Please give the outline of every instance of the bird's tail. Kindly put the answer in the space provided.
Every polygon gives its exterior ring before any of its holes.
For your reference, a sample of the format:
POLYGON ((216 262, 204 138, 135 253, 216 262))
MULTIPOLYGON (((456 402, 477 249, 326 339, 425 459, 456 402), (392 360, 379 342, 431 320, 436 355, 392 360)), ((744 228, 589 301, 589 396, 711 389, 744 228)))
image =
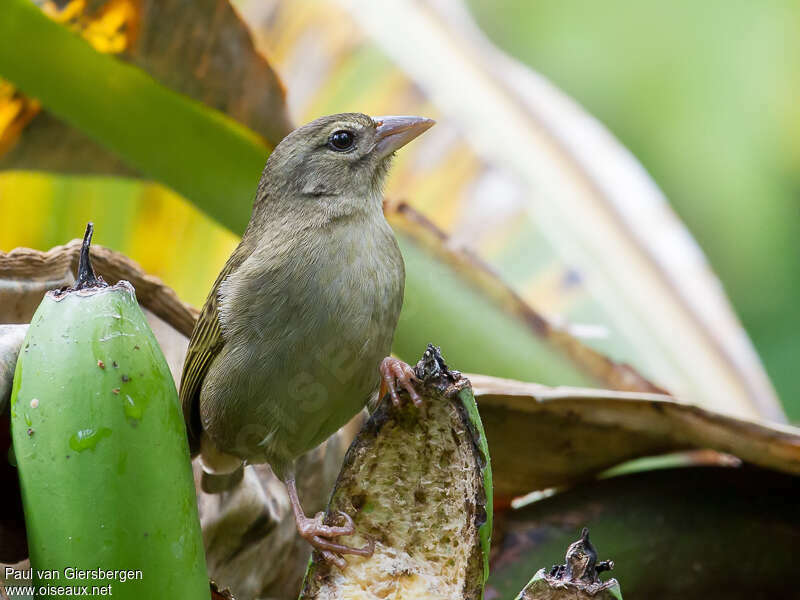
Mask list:
POLYGON ((204 492, 210 494, 216 494, 231 490, 242 481, 244 474, 244 464, 240 464, 238 468, 231 472, 227 473, 211 473, 204 470, 201 477, 201 487, 204 492))

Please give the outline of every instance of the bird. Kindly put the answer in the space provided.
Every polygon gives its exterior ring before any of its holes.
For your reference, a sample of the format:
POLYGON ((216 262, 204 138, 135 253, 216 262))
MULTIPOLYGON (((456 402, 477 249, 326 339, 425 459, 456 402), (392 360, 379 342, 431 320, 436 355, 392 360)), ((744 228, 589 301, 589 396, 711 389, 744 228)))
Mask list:
POLYGON ((191 335, 181 379, 180 396, 192 457, 199 456, 206 477, 241 474, 242 465, 268 463, 287 488, 298 532, 328 560, 343 569, 345 554, 372 555, 374 541, 358 549, 335 542, 335 538, 354 533, 353 518, 341 513, 342 525, 324 524, 322 514, 306 517, 297 494, 296 459, 323 442, 386 389, 395 405, 400 406, 402 389, 417 407, 422 404, 412 367, 389 354, 403 301, 405 269, 399 246, 383 212, 383 188, 394 152, 433 126, 434 120, 413 116, 372 117, 357 112, 323 116, 289 133, 270 153, 258 184, 249 222, 240 241, 214 282, 191 335))

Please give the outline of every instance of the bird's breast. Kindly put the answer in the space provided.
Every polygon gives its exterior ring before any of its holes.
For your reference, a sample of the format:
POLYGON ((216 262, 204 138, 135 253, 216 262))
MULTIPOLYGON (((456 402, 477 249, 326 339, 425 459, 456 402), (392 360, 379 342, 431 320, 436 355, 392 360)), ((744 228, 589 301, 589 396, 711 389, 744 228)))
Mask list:
POLYGON ((214 387, 204 387, 201 407, 204 423, 222 449, 234 446, 244 428, 259 428, 256 443, 236 453, 246 457, 296 456, 316 446, 356 414, 376 390, 379 382, 378 363, 389 353, 402 302, 404 271, 401 255, 386 220, 376 224, 345 223, 310 237, 307 231, 273 247, 262 247, 222 284, 220 291, 220 320, 225 344, 223 351, 212 367, 214 387), (214 417, 224 411, 225 419, 214 417))
POLYGON ((299 371, 345 393, 358 393, 377 380, 377 364, 389 352, 402 302, 404 279, 403 261, 391 230, 381 214, 379 219, 354 219, 332 223, 324 228, 304 231, 261 247, 220 287, 220 320, 226 344, 249 348, 242 356, 258 366, 257 371, 273 381, 299 371), (356 375, 363 367, 366 377, 356 375), (331 382, 331 371, 338 373, 331 382))

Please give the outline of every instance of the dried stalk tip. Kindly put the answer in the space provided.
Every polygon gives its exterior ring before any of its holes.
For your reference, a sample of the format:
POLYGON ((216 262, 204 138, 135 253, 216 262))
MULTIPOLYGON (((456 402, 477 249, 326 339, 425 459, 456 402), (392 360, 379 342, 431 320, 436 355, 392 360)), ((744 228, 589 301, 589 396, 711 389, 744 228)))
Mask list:
POLYGON ((621 594, 618 582, 612 578, 605 582, 600 580, 599 573, 612 570, 614 566, 613 561, 599 561, 596 550, 589 540, 589 529, 584 527, 578 540, 570 545, 566 552, 565 563, 561 565, 554 565, 547 574, 542 568, 521 593, 517 600, 602 600, 621 599, 621 594))
POLYGON ((80 252, 76 281, 73 286, 65 286, 47 293, 56 300, 60 300, 67 296, 69 293, 81 291, 90 293, 95 290, 103 289, 109 287, 102 277, 96 274, 91 263, 90 250, 91 241, 93 233, 93 223, 89 222, 87 225, 80 252))
POLYGON ((450 370, 444 360, 439 347, 429 343, 425 352, 414 368, 414 372, 417 378, 426 385, 434 388, 441 392, 445 390, 451 385, 457 383, 461 378, 461 373, 454 370, 450 370))
POLYGON ((613 561, 605 561, 597 562, 597 553, 590 541, 588 528, 584 527, 578 540, 570 545, 565 556, 565 565, 554 565, 548 576, 556 580, 574 583, 581 582, 588 585, 602 583, 597 575, 601 572, 612 570, 614 565, 613 561))
POLYGON ((96 275, 91 263, 90 252, 90 246, 93 233, 93 222, 88 222, 81 248, 76 284, 70 289, 74 291, 90 288, 108 287, 108 284, 100 277, 96 275))

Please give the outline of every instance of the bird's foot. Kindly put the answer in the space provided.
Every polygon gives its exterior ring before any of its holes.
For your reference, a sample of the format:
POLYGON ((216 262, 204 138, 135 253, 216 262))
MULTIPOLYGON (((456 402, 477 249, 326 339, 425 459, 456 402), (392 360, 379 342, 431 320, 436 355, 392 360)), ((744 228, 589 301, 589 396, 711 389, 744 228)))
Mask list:
POLYGON ((421 407, 423 403, 422 398, 416 390, 415 384, 420 383, 413 370, 407 363, 393 357, 385 357, 381 363, 380 370, 383 380, 383 384, 390 395, 393 403, 397 408, 402 404, 398 392, 398 385, 408 393, 412 401, 417 407, 421 407))
POLYGON ((298 533, 323 555, 326 560, 334 564, 341 569, 345 568, 347 563, 341 555, 346 554, 351 554, 369 557, 374 553, 374 541, 370 539, 367 545, 362 548, 355 548, 334 542, 329 539, 344 535, 352 535, 355 530, 354 522, 350 516, 342 512, 336 513, 344 519, 344 525, 340 526, 324 525, 324 513, 320 512, 312 519, 306 516, 300 504, 297 492, 295 479, 293 475, 286 479, 287 489, 295 518, 298 533))
POLYGON ((351 517, 345 513, 341 512, 336 513, 343 518, 346 523, 342 526, 324 525, 324 513, 320 512, 312 519, 302 515, 296 515, 297 532, 315 548, 320 551, 323 557, 341 569, 345 568, 347 563, 341 555, 348 554, 370 557, 374 551, 374 540, 370 539, 367 545, 361 548, 356 548, 333 542, 330 538, 354 534, 355 527, 351 517))

